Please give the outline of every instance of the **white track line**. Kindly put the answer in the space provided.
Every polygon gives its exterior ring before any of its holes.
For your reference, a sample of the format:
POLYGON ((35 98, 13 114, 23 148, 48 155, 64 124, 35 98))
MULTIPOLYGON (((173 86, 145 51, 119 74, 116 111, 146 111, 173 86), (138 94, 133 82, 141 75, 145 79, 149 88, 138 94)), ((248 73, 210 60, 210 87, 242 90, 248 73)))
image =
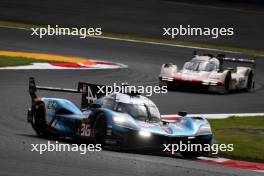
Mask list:
MULTIPOLYGON (((185 48, 192 49, 206 50, 211 51, 215 51, 229 53, 238 54, 242 54, 242 53, 237 51, 223 50, 210 48, 204 47, 199 47, 183 45, 176 44, 172 44, 159 42, 155 42, 145 41, 133 39, 128 39, 116 37, 98 36, 86 36, 89 38, 95 38, 111 40, 121 41, 137 43, 140 43, 154 45, 168 46, 173 47, 185 48)), ((18 27, 0 26, 0 28, 8 28, 12 29, 27 30, 31 30, 27 28, 18 27)), ((257 56, 264 57, 264 55, 260 54, 257 56)))
MULTIPOLYGON (((192 117, 196 116, 200 117, 198 116, 204 117, 208 119, 223 119, 227 118, 231 116, 237 116, 241 117, 252 116, 264 116, 264 113, 226 113, 224 114, 188 114, 188 116, 192 117)), ((170 115, 162 115, 162 117, 169 118, 177 117, 180 115, 176 114, 172 114, 170 115)))
POLYGON ((230 159, 218 157, 217 158, 209 157, 198 157, 197 159, 201 160, 205 160, 209 161, 220 162, 218 163, 229 161, 230 159))
POLYGON ((264 170, 252 170, 254 171, 264 173, 264 170))
MULTIPOLYGON (((86 37, 93 38, 105 39, 109 40, 124 41, 128 42, 139 43, 155 45, 167 46, 183 48, 194 49, 204 50, 215 51, 230 53, 241 54, 241 52, 232 51, 216 49, 208 48, 204 47, 186 46, 187 45, 171 44, 167 43, 155 42, 145 41, 133 39, 127 39, 116 37, 98 36, 88 36, 86 37)), ((0 26, 0 28, 8 28, 12 29, 27 30, 31 30, 27 28, 18 27, 0 26)))
POLYGON ((133 39, 126 39, 115 37, 98 36, 88 36, 86 37, 96 38, 112 40, 122 41, 138 43, 149 44, 156 45, 167 46, 183 48, 194 49, 206 50, 213 51, 218 51, 230 53, 241 54, 241 52, 229 51, 225 50, 215 49, 203 47, 188 46, 184 45, 174 44, 164 43, 156 42, 144 41, 133 39))

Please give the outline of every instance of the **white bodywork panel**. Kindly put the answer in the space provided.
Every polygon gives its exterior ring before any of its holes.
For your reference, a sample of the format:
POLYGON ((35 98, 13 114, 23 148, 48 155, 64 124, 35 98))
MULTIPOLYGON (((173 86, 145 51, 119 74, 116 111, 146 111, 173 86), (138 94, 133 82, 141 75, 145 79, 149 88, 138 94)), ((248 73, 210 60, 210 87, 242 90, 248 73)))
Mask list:
POLYGON ((176 81, 191 82, 189 83, 195 82, 199 82, 203 85, 214 86, 219 85, 223 86, 225 82, 226 76, 231 71, 231 79, 229 88, 230 90, 241 89, 246 88, 247 86, 249 72, 254 70, 250 67, 245 67, 239 66, 231 70, 227 70, 219 71, 220 62, 217 58, 208 56, 202 56, 196 55, 188 62, 186 62, 181 71, 177 69, 179 68, 174 64, 163 64, 161 68, 160 77, 161 81, 176 81))

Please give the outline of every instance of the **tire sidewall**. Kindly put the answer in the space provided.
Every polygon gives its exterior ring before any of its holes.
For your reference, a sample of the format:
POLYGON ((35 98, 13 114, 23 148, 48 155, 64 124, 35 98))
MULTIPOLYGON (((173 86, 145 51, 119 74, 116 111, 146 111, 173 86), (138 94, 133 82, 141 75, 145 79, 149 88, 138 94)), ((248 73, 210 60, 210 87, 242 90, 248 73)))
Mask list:
POLYGON ((45 136, 46 132, 46 126, 45 119, 39 119, 40 117, 39 118, 39 113, 44 113, 46 111, 45 110, 44 105, 40 104, 38 108, 35 107, 34 110, 31 124, 33 129, 34 129, 37 135, 40 136, 45 136), (39 112, 42 110, 44 111, 44 112, 39 112), (43 109, 41 109, 42 107, 43 109))
POLYGON ((251 91, 254 86, 254 75, 252 71, 251 70, 248 76, 247 85, 246 89, 248 92, 251 91))
POLYGON ((231 77, 231 72, 229 72, 231 71, 227 72, 224 82, 224 88, 225 92, 223 93, 228 93, 230 88, 230 83, 232 78, 231 77))
POLYGON ((105 146, 105 142, 107 127, 107 122, 104 114, 102 113, 101 113, 97 115, 94 126, 95 134, 95 143, 97 144, 101 144, 102 148, 103 147, 105 146))

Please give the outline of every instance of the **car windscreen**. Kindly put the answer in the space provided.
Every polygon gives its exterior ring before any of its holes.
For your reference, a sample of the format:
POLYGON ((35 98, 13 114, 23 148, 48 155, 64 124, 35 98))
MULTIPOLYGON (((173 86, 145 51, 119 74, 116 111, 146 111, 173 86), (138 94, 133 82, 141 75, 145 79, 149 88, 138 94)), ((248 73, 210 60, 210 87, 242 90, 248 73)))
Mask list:
POLYGON ((204 61, 206 62, 200 62, 198 70, 201 71, 205 71, 209 72, 217 69, 218 67, 216 63, 212 62, 204 61))
POLYGON ((184 65, 183 70, 186 70, 197 71, 199 66, 199 62, 186 62, 184 65))
POLYGON ((116 111, 119 112, 126 113, 133 117, 134 118, 138 120, 145 121, 159 121, 160 119, 160 114, 156 106, 148 106, 145 104, 131 104, 123 103, 119 102, 117 106, 117 107, 116 111))
POLYGON ((186 62, 183 68, 183 70, 199 71, 205 71, 209 72, 217 69, 217 64, 213 62, 203 61, 192 61, 190 62, 186 62))

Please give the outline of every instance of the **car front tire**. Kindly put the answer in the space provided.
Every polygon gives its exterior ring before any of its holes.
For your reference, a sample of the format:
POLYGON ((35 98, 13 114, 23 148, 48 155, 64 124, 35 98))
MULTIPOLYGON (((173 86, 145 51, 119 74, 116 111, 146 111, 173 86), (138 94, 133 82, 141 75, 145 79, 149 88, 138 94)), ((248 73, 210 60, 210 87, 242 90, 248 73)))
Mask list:
POLYGON ((246 91, 249 92, 254 88, 254 75, 252 71, 251 70, 248 77, 246 91))
POLYGON ((105 145, 105 143, 107 127, 107 122, 105 117, 103 113, 100 113, 97 117, 95 121, 94 127, 95 135, 95 143, 97 144, 101 144, 101 145, 104 149, 105 145))

